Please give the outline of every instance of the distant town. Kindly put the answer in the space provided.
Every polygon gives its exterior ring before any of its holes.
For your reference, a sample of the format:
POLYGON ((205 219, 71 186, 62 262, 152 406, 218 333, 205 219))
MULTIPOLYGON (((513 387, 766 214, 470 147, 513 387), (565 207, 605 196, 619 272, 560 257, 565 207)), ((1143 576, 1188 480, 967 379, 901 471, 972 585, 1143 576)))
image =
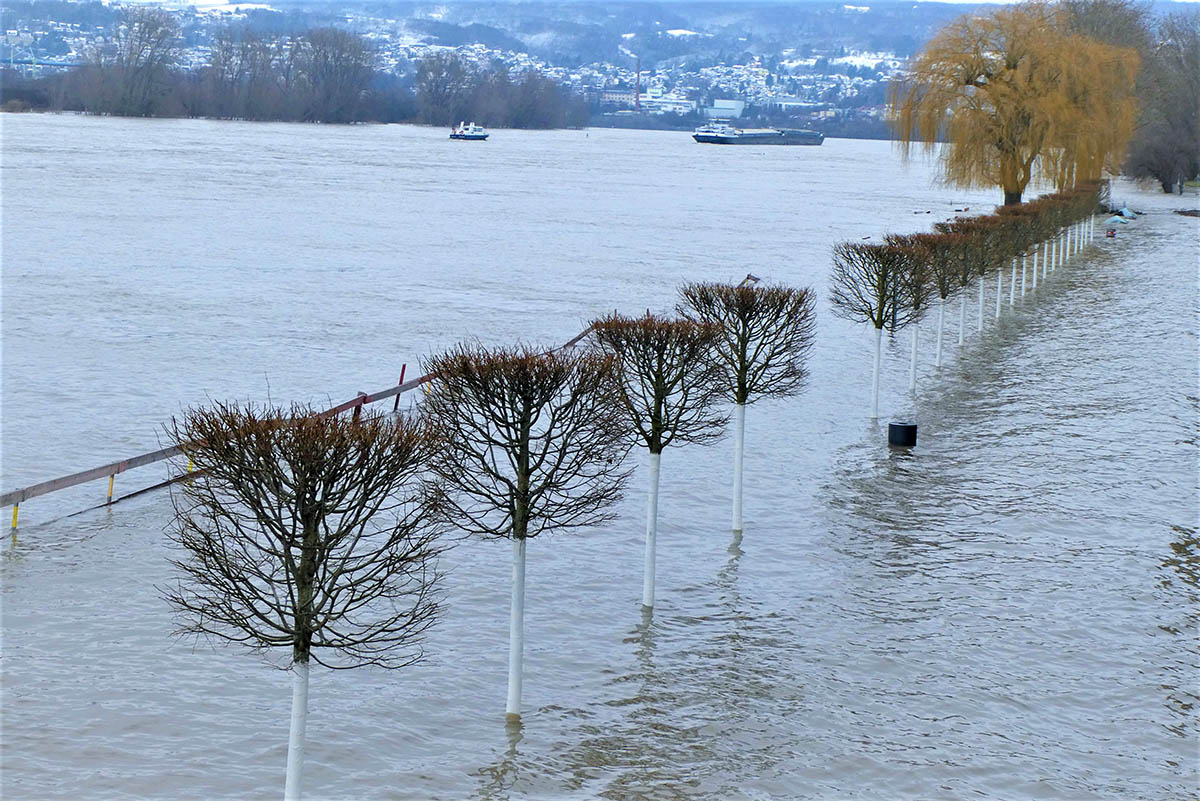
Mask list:
MULTIPOLYGON (((437 54, 452 54, 466 65, 494 70, 503 65, 514 81, 533 71, 586 101, 592 125, 640 127, 689 127, 709 118, 801 123, 842 135, 887 136, 884 114, 887 84, 904 71, 908 55, 923 42, 927 28, 958 11, 939 6, 911 11, 904 31, 898 33, 894 16, 907 10, 896 4, 883 16, 868 6, 843 5, 751 8, 741 26, 719 15, 722 4, 680 5, 652 20, 656 6, 614 6, 617 11, 579 23, 579 8, 543 6, 535 25, 524 8, 511 19, 495 19, 495 8, 462 3, 443 6, 210 5, 165 7, 177 22, 181 37, 174 67, 199 72, 213 65, 214 40, 220 30, 247 29, 277 37, 318 25, 341 28, 361 36, 371 47, 375 71, 412 84, 421 62, 437 54), (756 14, 793 16, 795 24, 778 26, 785 34, 756 38, 756 14), (476 21, 486 7, 492 25, 476 21)), ((122 19, 121 6, 60 0, 5 3, 0 58, 6 68, 29 80, 89 64, 112 42, 122 19)))

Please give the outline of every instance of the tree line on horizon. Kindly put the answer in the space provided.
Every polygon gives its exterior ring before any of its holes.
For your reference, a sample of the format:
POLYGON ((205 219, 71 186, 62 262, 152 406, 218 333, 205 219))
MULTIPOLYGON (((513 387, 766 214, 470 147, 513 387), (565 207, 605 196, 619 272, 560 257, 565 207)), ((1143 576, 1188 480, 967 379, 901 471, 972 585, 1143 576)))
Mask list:
POLYGON ((335 123, 376 122, 422 122, 441 125, 471 119, 492 126, 518 128, 561 128, 587 125, 589 110, 584 99, 533 69, 514 78, 501 62, 478 68, 450 54, 437 54, 419 64, 415 81, 378 69, 373 48, 366 38, 339 28, 321 27, 294 34, 264 35, 245 26, 224 28, 214 35, 207 64, 192 70, 178 66, 180 31, 176 18, 160 8, 127 8, 110 41, 88 53, 87 63, 67 72, 9 87, 5 94, 18 105, 117 116, 148 117, 182 117, 335 123))

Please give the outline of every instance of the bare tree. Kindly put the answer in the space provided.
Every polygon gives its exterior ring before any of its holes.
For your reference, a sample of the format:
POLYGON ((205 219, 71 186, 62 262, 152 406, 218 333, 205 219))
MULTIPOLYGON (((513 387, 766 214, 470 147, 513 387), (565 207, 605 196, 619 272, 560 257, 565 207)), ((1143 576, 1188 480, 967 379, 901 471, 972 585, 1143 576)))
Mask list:
POLYGON ((714 353, 724 372, 726 396, 735 403, 734 424, 734 481, 732 530, 739 535, 742 531, 742 503, 744 435, 746 406, 762 398, 791 396, 803 390, 808 374, 804 363, 812 346, 815 330, 815 304, 812 290, 775 286, 765 287, 694 283, 681 287, 680 313, 690 320, 718 325, 723 335, 717 339, 714 353))
POLYGON ((178 49, 179 26, 174 17, 167 11, 157 8, 130 8, 125 11, 124 20, 114 34, 115 51, 111 61, 104 65, 112 74, 116 84, 111 112, 123 116, 152 116, 168 87, 169 71, 175 62, 178 49))
POLYGON ((913 258, 920 259, 928 268, 932 285, 938 296, 939 300, 935 360, 935 366, 940 368, 942 364, 943 336, 946 301, 956 285, 961 252, 970 244, 965 234, 935 233, 920 233, 902 237, 896 237, 895 241, 902 242, 911 248, 913 258))
POLYGON ((1182 191, 1184 182, 1200 175, 1200 12, 1170 14, 1159 22, 1155 44, 1148 56, 1139 86, 1142 90, 1143 110, 1141 123, 1130 148, 1124 171, 1136 178, 1154 178, 1165 192, 1182 191))
POLYGON ((911 327, 911 348, 909 386, 909 392, 915 392, 920 322, 927 310, 928 304, 934 291, 935 279, 931 266, 921 248, 915 247, 909 237, 899 236, 888 236, 886 240, 888 245, 898 250, 906 255, 899 278, 899 287, 901 296, 907 307, 907 315, 908 323, 911 327))
POLYGON ((356 116, 362 95, 369 87, 374 65, 374 54, 364 38, 350 32, 334 28, 320 28, 309 31, 304 38, 304 46, 299 53, 306 100, 302 118, 306 121, 333 122, 353 122, 356 116))
POLYGON ((429 124, 452 124, 462 112, 468 98, 473 77, 465 64, 453 53, 437 53, 422 60, 415 79, 418 104, 423 121, 429 124))
POLYGON ((420 473, 437 446, 423 422, 405 418, 320 416, 299 405, 289 410, 217 404, 210 409, 195 409, 170 424, 168 435, 193 461, 199 477, 178 485, 173 497, 175 516, 171 537, 184 554, 173 562, 180 576, 163 594, 181 619, 180 633, 237 643, 258 651, 287 649, 293 677, 293 700, 285 797, 298 800, 303 759, 310 661, 335 669, 371 665, 398 669, 422 658, 419 642, 438 612, 434 561, 438 553, 433 497, 420 473))
POLYGON ((834 247, 831 298, 835 315, 858 322, 870 322, 875 328, 872 391, 872 419, 878 419, 879 376, 881 363, 881 336, 885 327, 894 332, 908 323, 910 311, 902 296, 902 280, 910 255, 903 249, 885 244, 855 243, 841 243, 834 247))
POLYGON ((726 386, 720 365, 712 355, 721 335, 720 326, 683 319, 668 319, 647 314, 644 318, 631 318, 614 315, 593 322, 592 331, 602 349, 616 360, 620 378, 619 399, 637 435, 649 451, 649 486, 643 596, 643 607, 653 608, 654 598, 658 487, 662 449, 676 443, 706 443, 720 437, 728 419, 712 409, 724 393, 726 386))
POLYGON ((511 539, 513 547, 513 569, 507 716, 519 718, 523 672, 523 634, 526 540, 545 532, 597 525, 612 518, 611 506, 619 499, 628 473, 622 462, 630 446, 627 430, 615 396, 615 366, 610 358, 597 354, 548 353, 525 347, 492 349, 463 345, 425 362, 426 372, 436 375, 424 407, 431 425, 445 443, 432 467, 449 491, 444 508, 461 530, 481 537, 511 539))

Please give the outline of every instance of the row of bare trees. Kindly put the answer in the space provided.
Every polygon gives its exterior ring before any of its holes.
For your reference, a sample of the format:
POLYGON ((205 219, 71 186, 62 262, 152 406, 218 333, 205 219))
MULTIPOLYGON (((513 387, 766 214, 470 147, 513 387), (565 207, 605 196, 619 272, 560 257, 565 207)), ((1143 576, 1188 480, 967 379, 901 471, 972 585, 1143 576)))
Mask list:
POLYGON ((52 93, 61 107, 118 116, 178 116, 326 122, 351 122, 362 118, 367 111, 368 94, 375 76, 375 56, 369 44, 359 35, 336 28, 320 28, 278 38, 266 37, 245 28, 225 28, 214 35, 207 65, 195 70, 179 69, 180 29, 176 17, 162 8, 127 8, 110 41, 93 48, 86 65, 57 79, 52 93))
POLYGON ((945 309, 952 294, 959 297, 958 345, 965 343, 967 291, 974 284, 978 291, 978 331, 984 328, 985 282, 996 275, 995 317, 999 320, 1002 305, 1004 267, 1009 266, 1009 307, 1016 303, 1018 261, 1020 266, 1020 295, 1024 297, 1029 281, 1036 290, 1040 257, 1042 279, 1092 238, 1094 214, 1100 209, 1102 189, 1100 184, 1088 184, 1022 204, 999 207, 995 214, 959 218, 935 225, 933 233, 886 236, 882 244, 844 242, 834 246, 831 297, 835 315, 857 322, 870 323, 874 329, 871 418, 878 418, 882 334, 885 329, 891 334, 910 326, 913 334, 908 389, 915 391, 919 334, 919 325, 937 297, 938 311, 935 364, 941 367, 945 309))
POLYGON ((654 606, 659 460, 666 447, 710 442, 721 436, 729 419, 722 404, 731 400, 737 410, 733 531, 741 537, 742 434, 745 407, 761 399, 797 394, 806 383, 805 361, 814 337, 814 301, 809 289, 693 284, 682 288, 676 316, 603 317, 589 326, 590 345, 558 349, 461 345, 427 360, 428 390, 419 412, 398 416, 328 416, 299 406, 287 409, 219 404, 189 411, 168 432, 198 470, 174 492, 177 581, 163 593, 182 620, 181 633, 238 643, 260 651, 282 650, 293 673, 293 698, 285 797, 299 799, 307 716, 309 666, 399 668, 421 658, 421 636, 437 617, 440 601, 437 561, 447 532, 511 540, 513 551, 507 715, 519 718, 523 677, 526 543, 542 533, 598 526, 611 520, 631 472, 626 458, 632 447, 646 448, 650 467, 642 605, 654 606))

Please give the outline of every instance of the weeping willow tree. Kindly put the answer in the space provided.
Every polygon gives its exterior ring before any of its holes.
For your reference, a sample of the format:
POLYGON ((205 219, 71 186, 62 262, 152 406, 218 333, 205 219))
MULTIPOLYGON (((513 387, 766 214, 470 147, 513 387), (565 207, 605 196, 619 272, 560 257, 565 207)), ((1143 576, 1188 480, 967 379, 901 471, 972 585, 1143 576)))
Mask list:
POLYGON ((1078 183, 1099 181, 1105 171, 1119 172, 1127 148, 1136 128, 1138 105, 1134 90, 1140 60, 1135 50, 1111 46, 1083 36, 1070 36, 1070 68, 1065 70, 1055 99, 1053 123, 1042 163, 1043 171, 1060 191, 1078 183))
POLYGON ((914 144, 921 143, 928 152, 940 151, 946 181, 959 186, 1001 186, 1005 205, 1018 204, 1032 178, 1045 178, 1061 188, 1099 176, 1102 169, 1120 162, 1133 129, 1136 112, 1133 90, 1138 64, 1137 52, 1068 32, 1053 6, 1029 3, 984 14, 962 17, 943 29, 917 57, 908 79, 893 85, 889 99, 896 136, 906 157, 914 144))

